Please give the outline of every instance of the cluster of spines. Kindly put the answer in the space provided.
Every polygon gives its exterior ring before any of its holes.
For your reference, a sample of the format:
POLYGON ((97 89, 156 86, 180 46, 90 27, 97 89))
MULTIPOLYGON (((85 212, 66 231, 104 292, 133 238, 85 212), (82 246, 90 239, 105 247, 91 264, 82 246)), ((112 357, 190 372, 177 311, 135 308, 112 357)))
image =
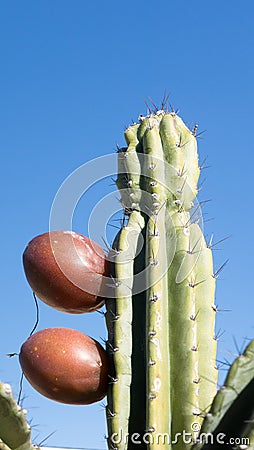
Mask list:
MULTIPOLYGON (((197 194, 197 183, 199 176, 198 158, 195 133, 191 132, 174 112, 170 113, 161 110, 146 117, 140 115, 140 123, 130 126, 125 133, 127 147, 118 151, 119 169, 117 184, 121 194, 121 200, 125 213, 131 218, 137 214, 142 220, 140 235, 145 226, 145 246, 146 266, 143 275, 146 279, 146 296, 140 293, 140 301, 147 303, 144 308, 146 333, 146 371, 144 375, 146 386, 146 425, 144 431, 156 436, 161 433, 174 434, 184 429, 191 431, 191 423, 198 420, 201 424, 203 412, 208 410, 216 391, 217 371, 215 366, 216 350, 216 343, 214 339, 214 298, 215 280, 213 273, 211 250, 207 247, 199 225, 192 223, 191 210, 197 194)), ((109 343, 113 353, 112 364, 114 368, 114 388, 110 388, 110 392, 108 405, 110 418, 109 436, 112 432, 112 423, 115 434, 121 430, 128 437, 131 400, 128 396, 133 388, 133 361, 131 336, 128 335, 128 350, 125 355, 129 361, 119 369, 119 352, 124 352, 125 348, 117 336, 118 322, 122 321, 122 326, 132 335, 133 301, 132 284, 128 283, 128 293, 125 286, 125 303, 123 299, 123 291, 121 287, 126 273, 134 268, 136 239, 133 246, 132 257, 125 268, 120 256, 124 249, 128 231, 125 225, 119 235, 117 251, 115 252, 116 296, 115 302, 109 301, 107 316, 114 310, 113 324, 109 324, 109 343), (118 391, 125 392, 124 411, 115 408, 120 404, 118 391), (121 384, 121 370, 125 373, 128 367, 128 387, 121 384), (128 323, 124 324, 124 317, 128 317, 128 323)), ((132 449, 131 444, 127 440, 109 448, 132 449)), ((154 450, 160 448, 160 443, 152 439, 148 447, 154 450)), ((163 448, 172 448, 169 444, 163 448)), ((136 275, 133 271, 133 282, 136 275)), ((182 448, 181 441, 178 448, 182 448)))

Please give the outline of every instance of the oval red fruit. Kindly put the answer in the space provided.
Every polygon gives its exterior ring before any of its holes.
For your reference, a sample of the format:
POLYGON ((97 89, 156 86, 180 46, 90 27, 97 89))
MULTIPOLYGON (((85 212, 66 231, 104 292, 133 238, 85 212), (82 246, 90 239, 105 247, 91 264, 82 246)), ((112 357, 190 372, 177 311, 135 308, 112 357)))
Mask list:
POLYGON ((22 345, 19 357, 20 362, 24 375, 33 387, 40 393, 48 398, 62 403, 80 405, 90 404, 101 400, 106 394, 108 379, 108 358, 106 353, 102 346, 95 340, 84 334, 79 331, 67 328, 47 328, 34 334, 22 345))
POLYGON ((98 309, 104 304, 103 291, 108 270, 108 265, 105 258, 105 254, 101 246, 86 237, 74 232, 68 231, 51 231, 38 236, 31 240, 25 250, 23 256, 23 263, 25 272, 28 282, 35 293, 42 301, 56 309, 64 312, 73 313, 80 313, 91 312, 98 309))

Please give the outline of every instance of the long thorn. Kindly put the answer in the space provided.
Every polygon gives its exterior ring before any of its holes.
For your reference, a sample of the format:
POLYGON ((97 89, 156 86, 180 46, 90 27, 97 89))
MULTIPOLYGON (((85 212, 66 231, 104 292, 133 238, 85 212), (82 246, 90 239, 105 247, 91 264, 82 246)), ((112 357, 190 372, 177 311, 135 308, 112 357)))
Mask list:
POLYGON ((228 258, 219 268, 213 275, 214 278, 217 279, 219 275, 225 267, 229 260, 228 258))

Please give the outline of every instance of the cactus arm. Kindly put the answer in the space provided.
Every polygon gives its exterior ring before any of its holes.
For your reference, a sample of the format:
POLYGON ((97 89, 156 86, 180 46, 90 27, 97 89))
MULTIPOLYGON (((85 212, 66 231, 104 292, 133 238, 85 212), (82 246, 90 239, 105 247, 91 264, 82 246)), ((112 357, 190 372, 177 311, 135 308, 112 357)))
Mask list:
POLYGON ((113 450, 117 447, 113 443, 111 439, 114 431, 115 420, 113 420, 115 416, 114 409, 114 399, 113 395, 114 389, 114 384, 116 381, 116 376, 114 364, 114 326, 116 315, 115 287, 115 281, 116 277, 115 272, 115 265, 114 260, 117 254, 119 246, 119 241, 121 230, 120 230, 115 237, 110 251, 108 256, 110 263, 110 273, 112 277, 112 281, 109 285, 109 289, 111 290, 112 294, 107 298, 106 303, 106 310, 105 317, 107 330, 108 334, 108 338, 106 344, 107 351, 110 365, 109 380, 107 394, 106 417, 108 434, 107 441, 109 450, 113 450))
MULTIPOLYGON (((169 270, 169 292, 172 297, 170 304, 170 342, 173 346, 170 350, 171 360, 171 382, 173 387, 172 402, 172 437, 183 430, 191 434, 193 422, 201 424, 202 412, 210 406, 216 392, 217 372, 215 365, 216 343, 214 336, 214 312, 212 308, 215 284, 215 280, 212 276, 212 262, 211 253, 206 244, 200 229, 197 224, 190 224, 189 229, 183 228, 177 232, 175 256, 169 270), (179 372, 185 374, 179 383, 179 372)), ((179 439, 174 448, 183 448, 184 443, 179 439)))
MULTIPOLYGON (((254 450, 254 411, 252 411, 252 413, 249 419, 247 420, 243 430, 241 433, 242 443, 243 441, 244 440, 248 445, 248 450, 254 450)), ((252 397, 253 399, 253 395, 252 393, 252 397)), ((241 449, 239 446, 239 450, 241 449)))
MULTIPOLYGON (((246 422, 242 432, 241 433, 241 437, 246 439, 247 437, 248 441, 249 449, 254 449, 254 407, 252 407, 252 411, 247 421, 246 419, 245 422, 246 422)), ((248 398, 252 398, 253 400, 254 394, 252 391, 252 396, 248 398)))
POLYGON ((111 387, 113 403, 110 408, 110 412, 111 430, 115 437, 115 441, 119 440, 122 433, 121 442, 113 444, 111 448, 116 448, 120 450, 127 448, 128 438, 128 428, 130 409, 131 364, 132 344, 132 334, 131 330, 132 322, 132 298, 133 268, 137 245, 138 238, 144 225, 142 215, 137 211, 132 211, 128 224, 122 228, 119 238, 119 247, 115 257, 115 270, 116 282, 115 291, 116 313, 113 319, 114 323, 114 335, 113 354, 115 373, 114 379, 111 387))
POLYGON ((239 393, 252 379, 254 371, 254 340, 252 340, 245 349, 242 355, 239 356, 233 363, 227 375, 224 385, 231 388, 239 393))
POLYGON ((1 445, 4 449, 4 445, 11 448, 13 450, 34 450, 34 446, 32 444, 30 439, 31 433, 31 429, 27 422, 24 412, 20 406, 14 400, 10 386, 8 384, 0 383, 0 433, 1 445))
MULTIPOLYGON (((167 290, 167 280, 165 274, 162 277, 158 266, 161 261, 166 261, 166 242, 164 237, 165 231, 164 225, 165 207, 163 205, 156 219, 151 217, 147 226, 147 245, 148 281, 149 285, 147 289, 147 431, 151 433, 156 437, 161 433, 168 433, 171 420, 170 408, 169 381, 169 356, 168 352, 169 344, 167 290)), ((155 440, 149 447, 151 450, 159 449, 161 444, 155 440)), ((165 446, 165 449, 170 447, 165 446)))
MULTIPOLYGON (((143 139, 144 154, 147 155, 147 190, 151 195, 151 207, 152 211, 147 226, 146 256, 147 266, 147 348, 147 431, 153 436, 148 446, 151 450, 160 449, 162 445, 158 438, 159 434, 168 434, 171 422, 170 405, 170 398, 168 386, 169 382, 169 354, 168 306, 166 238, 165 220, 166 200, 163 160, 163 152, 158 127, 155 120, 148 119, 147 127, 143 139)), ((162 447, 166 449, 171 448, 170 444, 166 442, 162 447)))
POLYGON ((117 238, 117 250, 114 257, 114 276, 116 281, 115 292, 115 305, 112 305, 112 300, 106 301, 113 312, 113 317, 108 314, 108 326, 111 346, 113 373, 113 379, 108 394, 108 406, 107 410, 109 437, 115 435, 118 439, 121 432, 121 442, 117 444, 109 441, 109 448, 126 449, 128 445, 128 433, 130 414, 132 370, 132 321, 133 316, 132 303, 132 293, 134 278, 134 262, 137 250, 137 245, 144 226, 144 219, 139 210, 139 204, 142 194, 139 186, 140 174, 140 164, 137 152, 140 146, 137 136, 138 125, 134 124, 125 130, 125 137, 128 147, 121 149, 118 153, 118 175, 116 183, 121 195, 121 201, 126 215, 130 214, 128 225, 123 227, 117 238))
MULTIPOLYGON (((121 429, 130 433, 150 434, 146 446, 142 441, 140 449, 160 450, 162 445, 164 449, 189 450, 192 444, 183 442, 181 438, 171 444, 166 438, 174 439, 177 433, 192 432, 193 423, 202 424, 203 413, 207 411, 216 393, 217 371, 215 366, 216 350, 216 340, 214 335, 215 309, 214 305, 215 281, 211 251, 207 246, 199 226, 193 222, 193 206, 197 191, 199 171, 196 137, 176 114, 163 111, 156 111, 146 117, 140 116, 140 124, 135 124, 126 129, 125 136, 127 147, 119 151, 119 159, 117 185, 121 194, 121 201, 126 215, 130 214, 129 223, 120 232, 114 267, 116 283, 116 301, 112 308, 115 322, 109 326, 113 351, 112 358, 114 362, 114 379, 109 390, 112 414, 110 434, 121 429), (135 214, 139 214, 142 222, 135 238, 131 238, 130 223, 135 214), (137 288, 140 269, 146 280, 145 292, 137 288), (132 252, 127 265, 125 256, 128 249, 128 238, 132 243, 132 252), (137 255, 140 239, 145 243, 141 253, 137 255), (144 427, 144 408, 147 422, 144 427)), ((110 449, 133 450, 135 446, 130 440, 122 445, 109 446, 110 449)))
POLYGON ((217 389, 217 383, 218 371, 216 365, 216 355, 217 343, 215 335, 215 321, 216 309, 214 305, 215 287, 216 280, 213 274, 213 261, 211 249, 208 248, 204 237, 198 224, 191 224, 191 235, 190 250, 193 254, 195 267, 195 275, 193 279, 195 285, 195 295, 196 309, 195 318, 197 325, 197 343, 199 382, 199 406, 202 417, 210 408, 217 389))
MULTIPOLYGON (((138 432, 139 438, 138 450, 146 450, 147 447, 143 441, 143 437, 145 433, 146 425, 146 360, 145 356, 146 340, 146 292, 141 290, 140 282, 139 278, 140 274, 145 273, 145 228, 144 228, 138 242, 138 249, 141 249, 136 256, 134 263, 134 279, 132 305, 133 310, 132 333, 132 372, 131 395, 131 410, 129 422, 129 435, 133 436, 138 432)), ((136 449, 138 444, 129 443, 128 450, 136 449)))
POLYGON ((227 411, 217 427, 214 433, 215 436, 220 433, 224 433, 228 441, 230 437, 231 438, 237 439, 242 439, 242 443, 247 443, 248 438, 250 441, 253 439, 254 421, 253 423, 254 415, 254 406, 253 402, 254 394, 254 376, 252 379, 236 398, 230 407, 227 411))
MULTIPOLYGON (((145 317, 146 299, 144 281, 142 275, 145 268, 145 255, 144 251, 145 231, 145 215, 141 212, 140 220, 142 220, 141 231, 138 237, 136 248, 136 254, 134 262, 134 272, 132 296, 132 312, 133 316, 132 325, 132 354, 131 358, 132 372, 132 379, 130 389, 130 405, 129 430, 129 437, 139 434, 139 446, 140 450, 146 448, 142 438, 145 432, 145 404, 146 400, 145 381, 145 317)), ((124 134, 126 142, 128 146, 125 161, 126 174, 129 198, 130 210, 142 210, 142 196, 141 181, 142 177, 141 168, 142 157, 143 150, 142 145, 138 137, 140 124, 134 124, 127 128, 124 134)), ((128 449, 136 448, 137 444, 133 444, 132 440, 129 438, 128 449)))
MULTIPOLYGON (((213 308, 215 288, 215 279, 213 275, 213 266, 211 250, 207 248, 202 232, 197 224, 191 224, 190 233, 189 254, 192 253, 191 258, 194 269, 193 273, 189 276, 190 285, 193 285, 193 299, 195 299, 195 311, 193 324, 197 338, 198 371, 199 375, 194 380, 198 380, 199 409, 202 414, 210 405, 216 392, 217 376, 217 371, 215 367, 216 349, 216 342, 214 338, 215 318, 215 312, 213 308)), ((180 117, 174 114, 166 114, 161 121, 160 130, 165 157, 169 165, 169 188, 173 195, 173 203, 179 206, 179 213, 190 210, 197 193, 197 184, 200 172, 198 161, 196 138, 185 125, 180 117)), ((179 267, 177 275, 177 282, 182 282, 184 272, 187 261, 183 253, 183 263, 179 267)), ((183 226, 190 223, 190 218, 180 218, 183 226)), ((188 228, 184 227, 186 232, 188 228)))
POLYGON ((201 433, 199 437, 200 443, 202 450, 219 450, 222 446, 222 440, 224 441, 225 447, 236 450, 237 449, 250 448, 254 425, 253 421, 254 411, 253 403, 254 389, 254 377, 249 384, 238 394, 227 410, 214 430, 210 433, 210 440, 205 437, 209 435, 201 433))
MULTIPOLYGON (((175 439, 176 435, 184 430, 188 433, 192 433, 192 422, 199 422, 199 399, 197 333, 197 322, 194 320, 195 316, 195 311, 196 291, 193 285, 193 279, 195 275, 194 255, 188 252, 190 235, 189 237, 190 230, 178 226, 175 238, 175 254, 168 271, 169 301, 170 349, 170 369, 172 405, 172 439, 175 439), (179 279, 179 272, 181 275, 181 282, 179 279)), ((180 449, 190 448, 187 443, 182 442, 182 436, 179 437, 173 448, 180 449)), ((176 227, 178 218, 174 213, 171 217, 174 222, 173 226, 176 227)), ((170 247, 170 240, 168 244, 170 247)))
MULTIPOLYGON (((168 277, 169 299, 170 359, 170 375, 172 403, 172 427, 171 431, 172 439, 183 430, 187 432, 192 432, 192 422, 200 422, 199 385, 198 358, 198 327, 196 317, 197 284, 195 281, 199 275, 196 270, 196 253, 190 251, 192 245, 193 236, 190 215, 187 211, 192 208, 197 192, 197 184, 199 173, 196 139, 184 124, 181 119, 174 114, 165 114, 160 123, 160 134, 167 167, 166 172, 169 195, 167 205, 168 250, 169 264, 168 277), (179 373, 183 374, 180 380, 179 373)), ((173 448, 189 448, 189 444, 183 444, 181 436, 173 448)))
MULTIPOLYGON (((236 415, 239 424, 241 420, 240 413, 240 408, 244 411, 247 406, 247 401, 251 402, 251 406, 253 409, 254 381, 253 377, 254 369, 254 339, 246 348, 243 354, 238 357, 233 363, 229 370, 224 384, 217 393, 214 399, 210 410, 207 414, 205 418, 201 429, 201 433, 210 433, 215 434, 219 429, 223 431, 222 427, 225 428, 225 421, 229 422, 233 428, 231 430, 233 436, 235 431, 235 426, 233 423, 233 416, 236 415)), ((202 448, 202 443, 198 443, 193 448, 193 450, 198 450, 202 448)))
POLYGON ((8 447, 0 438, 0 450, 11 450, 10 447, 8 447))

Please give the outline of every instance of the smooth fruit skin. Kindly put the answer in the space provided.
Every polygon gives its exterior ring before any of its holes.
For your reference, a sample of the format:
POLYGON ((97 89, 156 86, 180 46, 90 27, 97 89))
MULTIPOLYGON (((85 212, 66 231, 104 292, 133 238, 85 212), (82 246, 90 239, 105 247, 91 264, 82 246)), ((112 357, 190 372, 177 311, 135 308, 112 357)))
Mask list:
POLYGON ((44 233, 31 240, 25 250, 23 256, 23 263, 25 272, 28 282, 35 293, 40 299, 50 306, 58 310, 69 313, 82 313, 91 312, 97 310, 104 304, 103 291, 108 270, 104 252, 101 246, 86 237, 74 232, 61 230, 44 233))
POLYGON ((44 396, 52 400, 66 404, 81 405, 91 404, 100 400, 106 395, 108 380, 108 358, 106 353, 102 346, 95 340, 84 334, 79 331, 67 328, 47 328, 34 334, 22 345, 19 357, 20 362, 24 375, 32 386, 40 393, 44 396))

